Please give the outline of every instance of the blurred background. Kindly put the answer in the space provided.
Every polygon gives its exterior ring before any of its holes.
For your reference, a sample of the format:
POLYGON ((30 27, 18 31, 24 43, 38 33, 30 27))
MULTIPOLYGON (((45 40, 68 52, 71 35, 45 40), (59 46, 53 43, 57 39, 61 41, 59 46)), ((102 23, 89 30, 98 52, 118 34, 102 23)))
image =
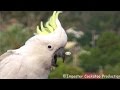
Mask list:
MULTIPOLYGON (((62 62, 61 58, 59 58, 57 64, 58 62, 59 67, 52 69, 49 78, 63 78, 63 74, 80 75, 82 75, 88 73, 99 74, 103 74, 120 75, 120 11, 63 11, 63 12, 59 17, 59 19, 63 27, 66 31, 68 36, 68 42, 65 49, 71 52, 71 55, 66 57, 65 63, 62 62)), ((26 40, 33 36, 36 31, 36 26, 42 21, 45 23, 51 15, 52 15, 53 11, 0 11, 0 55, 1 55, 10 49, 15 49, 20 47, 24 44, 26 40)))

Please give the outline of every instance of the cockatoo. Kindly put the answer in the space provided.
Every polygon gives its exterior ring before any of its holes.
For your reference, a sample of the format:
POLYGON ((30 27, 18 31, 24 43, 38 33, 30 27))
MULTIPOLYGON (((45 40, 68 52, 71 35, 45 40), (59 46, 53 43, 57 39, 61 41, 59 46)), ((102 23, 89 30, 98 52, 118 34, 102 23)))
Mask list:
POLYGON ((58 15, 62 12, 60 11, 54 11, 52 16, 49 19, 47 23, 43 25, 43 22, 41 22, 41 27, 37 26, 36 30, 36 34, 25 42, 25 44, 19 48, 14 50, 8 50, 7 52, 0 56, 0 78, 3 79, 47 79, 50 72, 51 66, 54 65, 55 67, 56 63, 56 57, 58 56, 62 56, 64 59, 65 54, 64 52, 64 48, 67 42, 67 35, 65 31, 61 25, 60 20, 59 22, 58 15))

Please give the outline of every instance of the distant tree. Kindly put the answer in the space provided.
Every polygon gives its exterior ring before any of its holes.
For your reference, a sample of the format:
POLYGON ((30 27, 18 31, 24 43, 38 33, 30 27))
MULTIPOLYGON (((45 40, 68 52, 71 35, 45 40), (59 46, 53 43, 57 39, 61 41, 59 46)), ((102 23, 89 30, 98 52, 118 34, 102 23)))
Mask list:
POLYGON ((91 53, 90 55, 85 55, 87 54, 80 55, 80 66, 86 70, 84 71, 96 72, 100 69, 98 68, 102 66, 103 68, 103 70, 106 66, 107 65, 115 66, 116 64, 120 63, 120 38, 116 33, 112 32, 103 32, 101 36, 98 39, 96 45, 96 47, 94 48, 89 49, 91 53))

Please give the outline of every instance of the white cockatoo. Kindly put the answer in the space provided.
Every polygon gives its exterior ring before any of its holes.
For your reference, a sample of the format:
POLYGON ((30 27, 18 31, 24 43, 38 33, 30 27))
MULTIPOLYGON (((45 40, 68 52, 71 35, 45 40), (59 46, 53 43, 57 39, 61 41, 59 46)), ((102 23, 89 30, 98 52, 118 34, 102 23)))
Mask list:
POLYGON ((47 79, 50 72, 51 67, 52 65, 55 66, 56 64, 56 57, 59 56, 63 57, 63 59, 65 55, 64 50, 64 48, 67 42, 67 36, 65 31, 61 25, 60 20, 59 22, 58 15, 62 12, 58 11, 54 11, 52 16, 51 16, 48 21, 44 26, 42 21, 41 23, 41 27, 37 26, 37 32, 34 36, 27 40, 23 46, 17 49, 13 50, 8 50, 7 52, 0 56, 0 78, 3 79, 47 79))

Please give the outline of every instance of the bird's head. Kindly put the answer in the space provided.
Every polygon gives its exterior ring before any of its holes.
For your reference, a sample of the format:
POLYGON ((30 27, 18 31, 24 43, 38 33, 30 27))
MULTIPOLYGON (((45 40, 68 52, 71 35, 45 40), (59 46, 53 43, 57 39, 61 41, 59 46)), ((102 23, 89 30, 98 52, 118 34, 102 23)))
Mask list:
POLYGON ((45 25, 44 26, 42 20, 41 22, 40 29, 38 25, 36 31, 37 29, 37 34, 40 38, 40 39, 45 41, 46 42, 50 42, 52 45, 52 43, 56 45, 54 46, 59 46, 56 48, 64 47, 66 45, 67 41, 67 36, 65 31, 61 25, 60 21, 59 21, 58 17, 61 12, 62 11, 54 11, 52 16, 49 18, 48 23, 47 21, 45 25))
POLYGON ((64 59, 65 54, 64 49, 65 46, 67 42, 67 35, 60 22, 58 18, 58 17, 61 12, 62 11, 54 11, 53 14, 45 24, 44 25, 42 21, 39 28, 39 26, 37 26, 36 31, 37 31, 35 35, 39 40, 40 43, 41 41, 40 46, 41 48, 42 46, 42 49, 41 54, 42 52, 43 51, 47 54, 45 55, 52 56, 52 65, 56 65, 55 64, 56 57, 62 57, 64 59))

